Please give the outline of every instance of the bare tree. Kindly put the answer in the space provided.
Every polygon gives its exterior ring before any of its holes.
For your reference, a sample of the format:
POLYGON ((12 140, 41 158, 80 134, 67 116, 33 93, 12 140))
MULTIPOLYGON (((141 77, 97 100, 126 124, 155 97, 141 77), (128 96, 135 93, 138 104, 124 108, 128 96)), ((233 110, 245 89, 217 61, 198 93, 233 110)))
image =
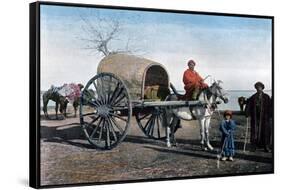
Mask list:
POLYGON ((82 30, 85 32, 86 36, 85 38, 79 38, 84 41, 86 46, 85 49, 91 50, 102 54, 102 56, 106 56, 110 54, 119 53, 133 53, 139 51, 138 49, 134 49, 130 46, 130 42, 131 40, 128 36, 127 39, 120 39, 121 35, 122 29, 121 25, 119 21, 114 19, 108 19, 102 18, 98 16, 95 16, 90 19, 86 17, 82 16, 80 16, 80 17, 83 22, 82 26, 82 30), (123 43, 124 47, 122 48, 117 48, 112 46, 112 42, 114 41, 118 41, 119 40, 125 41, 127 42, 123 43))

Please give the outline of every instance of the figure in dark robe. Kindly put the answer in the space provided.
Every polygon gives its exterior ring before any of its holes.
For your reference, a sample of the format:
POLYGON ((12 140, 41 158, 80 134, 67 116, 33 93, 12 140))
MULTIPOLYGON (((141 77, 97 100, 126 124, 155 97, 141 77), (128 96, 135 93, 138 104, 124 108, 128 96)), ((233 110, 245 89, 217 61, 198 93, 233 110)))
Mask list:
POLYGON ((271 120, 273 109, 272 111, 271 99, 268 94, 267 94, 263 92, 264 86, 264 84, 258 81, 255 85, 257 92, 253 95, 247 100, 246 111, 246 117, 250 117, 251 131, 250 141, 253 146, 254 146, 254 150, 258 147, 264 148, 265 152, 270 152, 269 145, 270 145, 271 129, 270 118, 271 120))

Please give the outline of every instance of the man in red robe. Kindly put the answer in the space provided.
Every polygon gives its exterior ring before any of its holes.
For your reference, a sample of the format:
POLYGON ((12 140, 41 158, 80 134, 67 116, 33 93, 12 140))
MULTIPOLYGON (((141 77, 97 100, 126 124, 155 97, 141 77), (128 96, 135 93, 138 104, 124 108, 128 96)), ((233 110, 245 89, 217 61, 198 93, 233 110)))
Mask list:
POLYGON ((203 78, 194 70, 195 64, 196 63, 192 60, 189 60, 188 62, 188 66, 189 68, 185 71, 183 76, 183 80, 185 87, 184 87, 186 92, 185 96, 187 100, 196 100, 201 90, 208 87, 209 86, 205 83, 204 82, 203 78))

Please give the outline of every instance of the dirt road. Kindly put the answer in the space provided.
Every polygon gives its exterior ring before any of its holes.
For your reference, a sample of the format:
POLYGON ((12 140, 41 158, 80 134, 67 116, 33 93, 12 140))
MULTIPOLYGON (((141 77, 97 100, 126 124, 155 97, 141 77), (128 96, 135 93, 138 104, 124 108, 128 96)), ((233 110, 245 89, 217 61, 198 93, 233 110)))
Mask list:
POLYGON ((216 149, 213 151, 201 151, 199 144, 199 129, 196 121, 186 122, 182 122, 183 128, 179 129, 176 134, 178 145, 177 147, 167 148, 165 142, 148 139, 137 126, 134 117, 130 127, 130 131, 122 143, 112 150, 106 151, 97 150, 92 147, 85 138, 80 128, 78 118, 68 118, 64 120, 47 120, 42 117, 41 124, 41 185, 50 185, 112 181, 179 177, 187 177, 206 176, 248 173, 265 173, 272 172, 273 168, 272 159, 272 153, 264 153, 262 149, 254 152, 249 151, 243 152, 243 145, 245 126, 245 120, 243 116, 235 115, 234 118, 239 124, 235 133, 236 145, 237 151, 233 162, 228 161, 224 162, 220 161, 220 166, 218 169, 217 153, 220 140, 220 134, 218 130, 218 118, 214 117, 211 123, 211 136, 212 144, 216 149))

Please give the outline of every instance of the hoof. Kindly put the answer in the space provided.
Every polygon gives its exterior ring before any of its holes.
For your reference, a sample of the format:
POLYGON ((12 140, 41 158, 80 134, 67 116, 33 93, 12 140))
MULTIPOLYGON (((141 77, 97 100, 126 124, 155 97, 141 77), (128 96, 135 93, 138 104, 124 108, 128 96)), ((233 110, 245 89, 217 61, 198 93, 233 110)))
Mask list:
POLYGON ((174 139, 171 141, 171 145, 176 147, 178 145, 176 140, 174 139))
POLYGON ((167 147, 171 148, 169 147, 171 147, 171 143, 169 142, 167 142, 167 147))
POLYGON ((203 145, 201 145, 201 150, 206 151, 208 150, 207 147, 206 147, 203 145))
POLYGON ((176 143, 172 143, 172 146, 177 147, 179 145, 176 143))
POLYGON ((209 144, 207 144, 207 146, 208 150, 212 150, 211 151, 215 149, 209 144))

